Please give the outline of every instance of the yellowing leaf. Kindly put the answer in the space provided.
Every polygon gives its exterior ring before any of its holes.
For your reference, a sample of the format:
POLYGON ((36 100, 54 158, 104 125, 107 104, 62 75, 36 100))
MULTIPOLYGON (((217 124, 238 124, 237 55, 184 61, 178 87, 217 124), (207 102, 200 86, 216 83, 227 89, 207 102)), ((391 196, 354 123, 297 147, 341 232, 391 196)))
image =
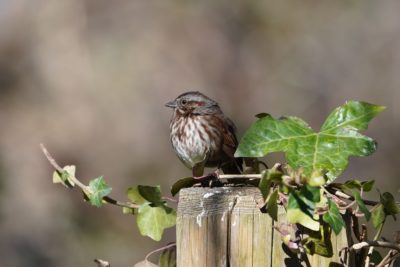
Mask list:
POLYGON ((144 203, 139 209, 136 218, 137 225, 141 234, 145 236, 148 236, 156 241, 162 240, 161 239, 164 229, 174 226, 176 222, 176 212, 172 208, 169 213, 162 207, 152 207, 144 203))
POLYGON ((138 204, 140 205, 145 203, 149 203, 140 193, 138 189, 138 187, 129 187, 127 191, 127 195, 128 197, 133 203, 138 204))
POLYGON ((73 187, 75 185, 73 181, 68 177, 73 176, 75 176, 76 168, 76 166, 72 165, 66 165, 68 166, 64 166, 63 169, 64 170, 61 174, 61 175, 56 171, 53 172, 53 183, 61 183, 65 186, 69 188, 73 187))

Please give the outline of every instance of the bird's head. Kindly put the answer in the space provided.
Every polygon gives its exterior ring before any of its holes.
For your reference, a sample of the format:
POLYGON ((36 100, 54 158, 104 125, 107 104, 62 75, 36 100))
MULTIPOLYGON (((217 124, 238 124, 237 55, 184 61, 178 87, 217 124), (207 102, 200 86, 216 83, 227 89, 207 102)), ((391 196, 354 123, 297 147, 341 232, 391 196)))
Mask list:
POLYGON ((218 103, 199 92, 195 91, 190 91, 192 92, 187 92, 180 95, 175 99, 165 104, 165 106, 172 108, 176 111, 180 112, 182 114, 194 113, 202 111, 213 107, 217 107, 218 103))

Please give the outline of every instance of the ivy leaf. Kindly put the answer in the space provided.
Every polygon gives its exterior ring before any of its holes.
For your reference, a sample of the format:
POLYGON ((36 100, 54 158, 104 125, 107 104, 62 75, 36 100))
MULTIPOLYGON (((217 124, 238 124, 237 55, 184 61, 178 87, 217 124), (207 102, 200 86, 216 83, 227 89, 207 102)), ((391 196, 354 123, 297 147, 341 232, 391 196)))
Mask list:
POLYGON ((167 213, 165 209, 161 207, 152 207, 147 204, 143 204, 138 210, 138 213, 136 217, 136 221, 140 232, 143 236, 147 236, 151 238, 156 241, 160 241, 163 233, 164 229, 174 226, 176 222, 176 212, 171 209, 171 212, 167 213))
POLYGON ((361 182, 357 180, 349 180, 345 182, 341 187, 343 189, 356 189, 361 190, 362 186, 361 182))
POLYGON ((149 202, 153 203, 155 205, 159 206, 163 204, 163 202, 161 198, 161 191, 160 186, 148 186, 138 185, 137 188, 138 191, 143 198, 149 202))
POLYGON ((282 179, 283 172, 279 169, 281 165, 275 165, 273 168, 265 170, 260 181, 259 186, 258 186, 261 192, 264 199, 265 200, 266 200, 269 194, 272 182, 280 182, 282 179))
POLYGON ((327 225, 321 225, 319 231, 309 231, 307 232, 309 236, 305 238, 301 241, 307 253, 312 255, 315 254, 320 255, 326 257, 332 257, 333 253, 332 243, 330 237, 331 237, 329 229, 327 225))
POLYGON ((274 190, 271 194, 268 200, 267 205, 267 212, 271 217, 273 220, 277 221, 278 208, 278 204, 277 202, 278 198, 279 194, 278 196, 279 191, 278 190, 274 190))
POLYGON ((87 195, 91 204, 97 207, 101 207, 102 205, 102 201, 103 197, 107 196, 112 190, 112 188, 106 184, 105 179, 101 176, 95 179, 94 179, 89 182, 89 191, 87 195))
POLYGON ((366 181, 362 182, 362 187, 364 192, 367 192, 371 191, 373 187, 375 182, 374 180, 369 180, 371 181, 366 181))
POLYGON ((61 183, 68 188, 70 188, 74 187, 75 184, 74 183, 70 178, 70 176, 75 176, 76 168, 76 166, 72 165, 68 165, 63 167, 63 172, 61 173, 57 172, 59 171, 54 171, 53 174, 53 183, 61 183))
POLYGON ((289 223, 298 223, 309 229, 315 231, 319 231, 320 224, 318 220, 314 218, 314 212, 315 206, 320 200, 320 189, 317 187, 312 187, 307 185, 303 187, 299 192, 295 191, 290 192, 289 195, 287 209, 287 217, 289 223))
POLYGON ((264 200, 266 200, 269 194, 271 188, 271 184, 272 182, 269 176, 268 175, 268 171, 270 170, 267 170, 263 172, 262 177, 260 181, 259 186, 258 186, 262 195, 264 200))
POLYGON ((129 187, 127 191, 127 195, 128 197, 133 203, 141 205, 145 203, 149 203, 140 193, 138 189, 138 187, 129 187))
POLYGON ((395 215, 399 213, 400 213, 400 207, 397 205, 395 200, 392 194, 388 192, 384 192, 380 197, 381 200, 380 200, 383 206, 385 214, 388 215, 395 215))
POLYGON ((317 254, 326 257, 330 257, 333 255, 333 251, 331 243, 328 243, 323 240, 315 238, 310 237, 306 237, 302 243, 305 248, 307 253, 311 255, 317 254))
POLYGON ((332 200, 328 199, 328 210, 323 216, 323 220, 327 223, 328 223, 335 233, 337 235, 338 235, 345 224, 337 206, 336 205, 332 200))
POLYGON ((183 178, 174 183, 171 189, 171 193, 173 197, 174 196, 183 188, 188 188, 193 186, 195 184, 200 182, 192 177, 185 177, 187 178, 183 178))
POLYGON ((358 191, 352 190, 352 192, 356 202, 357 203, 360 210, 365 216, 366 220, 369 221, 371 214, 367 207, 366 207, 364 202, 361 197, 360 193, 358 191))
POLYGON ((359 133, 358 131, 367 129, 368 124, 376 115, 384 110, 384 107, 371 104, 364 102, 350 101, 342 106, 335 109, 328 117, 319 132, 315 132, 307 123, 300 119, 295 117, 291 117, 280 119, 276 119, 266 114, 257 120, 250 128, 243 137, 235 154, 235 157, 261 157, 273 152, 285 152, 288 165, 294 169, 303 168, 306 175, 309 177, 314 170, 321 171, 326 170, 329 182, 333 181, 347 167, 349 156, 367 156, 373 153, 376 149, 376 144, 374 140, 359 133))
POLYGON ((372 221, 374 227, 377 228, 385 221, 386 216, 384 210, 384 208, 382 204, 378 204, 372 211, 371 213, 372 221))
POLYGON ((365 181, 362 182, 358 180, 349 180, 340 186, 340 188, 345 189, 356 189, 361 190, 361 188, 364 192, 368 192, 372 190, 375 180, 365 181))
POLYGON ((160 256, 159 261, 158 267, 176 267, 176 246, 173 246, 169 248, 164 250, 163 251, 160 256))
POLYGON ((314 187, 322 186, 322 185, 326 184, 326 177, 325 173, 322 172, 318 170, 314 170, 311 175, 307 180, 307 184, 314 187))
POLYGON ((399 213, 400 213, 400 207, 396 202, 392 194, 388 192, 384 192, 383 194, 380 194, 380 202, 382 202, 373 208, 372 213, 372 222, 374 227, 377 228, 385 221, 386 217, 390 215, 394 216, 399 213))

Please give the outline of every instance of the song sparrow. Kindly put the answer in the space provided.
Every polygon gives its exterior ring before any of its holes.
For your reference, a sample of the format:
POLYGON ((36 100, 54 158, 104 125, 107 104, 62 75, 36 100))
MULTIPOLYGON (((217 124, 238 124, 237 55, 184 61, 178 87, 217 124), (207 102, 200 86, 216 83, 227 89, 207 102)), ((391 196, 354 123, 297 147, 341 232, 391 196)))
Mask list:
POLYGON ((233 155, 237 147, 238 143, 235 133, 236 128, 233 122, 229 118, 224 115, 217 102, 199 92, 186 92, 175 99, 167 103, 166 106, 174 109, 172 118, 170 124, 170 136, 173 147, 178 157, 187 167, 192 169, 193 177, 199 177, 203 175, 205 167, 216 167, 221 168, 224 173, 237 174, 241 172, 241 163, 242 159, 235 159, 233 155))

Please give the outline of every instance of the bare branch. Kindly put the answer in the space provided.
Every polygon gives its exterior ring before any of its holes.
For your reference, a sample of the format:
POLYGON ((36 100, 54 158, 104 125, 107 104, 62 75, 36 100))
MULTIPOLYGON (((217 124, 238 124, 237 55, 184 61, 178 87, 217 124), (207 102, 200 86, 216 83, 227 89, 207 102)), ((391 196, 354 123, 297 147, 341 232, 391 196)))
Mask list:
POLYGON ((148 253, 145 257, 145 261, 148 261, 148 258, 153 254, 157 252, 159 252, 165 250, 169 248, 177 246, 176 245, 175 241, 174 243, 171 243, 167 245, 152 251, 148 253))
POLYGON ((167 201, 169 201, 173 203, 178 203, 179 202, 176 198, 170 197, 163 197, 160 199, 167 201))
MULTIPOLYGON (((116 200, 110 197, 106 196, 107 197, 103 197, 103 200, 110 204, 111 204, 122 207, 131 208, 138 208, 141 206, 140 205, 130 202, 124 202, 116 200)), ((60 175, 64 171, 51 155, 43 144, 39 144, 44 154, 49 162, 60 175)), ((69 174, 68 178, 73 182, 85 192, 89 192, 90 194, 90 189, 87 185, 83 184, 80 180, 73 175, 69 174)))
MULTIPOLYGON (((333 191, 331 193, 343 199, 349 200, 352 201, 356 200, 354 198, 354 197, 347 194, 342 191, 339 190, 335 188, 330 187, 326 189, 333 191)), ((374 206, 378 204, 379 204, 379 202, 365 199, 362 199, 365 204, 370 206, 374 206)))
POLYGON ((54 159, 50 154, 43 144, 41 142, 40 146, 44 154, 50 163, 57 171, 61 173, 62 171, 63 173, 63 170, 54 159))
POLYGON ((357 251, 365 247, 376 247, 389 248, 397 251, 400 252, 400 245, 398 244, 385 241, 365 241, 352 245, 349 250, 353 250, 357 251))
POLYGON ((262 177, 262 175, 260 174, 222 174, 217 176, 219 177, 217 178, 224 179, 244 179, 242 178, 249 179, 261 179, 262 177))
POLYGON ((377 266, 378 267, 383 267, 389 264, 390 264, 390 263, 394 258, 398 257, 399 253, 398 251, 394 250, 390 250, 387 254, 381 261, 377 266))

